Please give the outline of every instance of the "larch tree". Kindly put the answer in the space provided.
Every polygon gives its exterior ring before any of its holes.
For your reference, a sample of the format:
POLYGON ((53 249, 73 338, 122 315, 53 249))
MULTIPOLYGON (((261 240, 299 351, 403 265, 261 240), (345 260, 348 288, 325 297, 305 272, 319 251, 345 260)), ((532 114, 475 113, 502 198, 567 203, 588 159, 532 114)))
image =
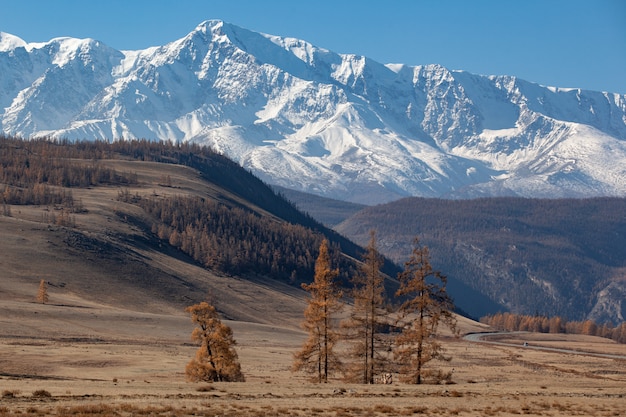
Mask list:
POLYGON ((386 302, 384 282, 384 276, 380 271, 384 263, 384 259, 377 250, 376 239, 376 233, 372 230, 370 234, 370 240, 358 270, 352 279, 353 287, 352 294, 354 305, 349 318, 341 325, 345 331, 345 338, 350 342, 351 348, 349 352, 351 362, 345 369, 347 381, 368 384, 375 384, 375 375, 384 371, 387 360, 386 355, 389 349, 388 338, 385 338, 382 332, 388 323, 388 312, 386 308, 386 302))
POLYGON ((445 377, 440 371, 433 369, 424 370, 425 365, 432 360, 450 360, 445 355, 445 351, 436 338, 439 324, 443 323, 456 335, 456 317, 453 314, 453 303, 446 291, 447 278, 438 271, 434 270, 430 263, 428 247, 420 245, 419 239, 415 237, 413 251, 402 272, 398 274, 400 285, 396 295, 404 300, 399 309, 399 327, 403 330, 395 337, 395 348, 394 355, 401 365, 400 372, 404 380, 409 383, 420 384, 424 382, 425 378, 433 378, 439 381, 445 377))
POLYGON ((47 290, 47 284, 45 280, 41 278, 37 295, 37 301, 40 303, 44 304, 48 302, 49 300, 49 296, 47 290))
POLYGON ((314 281, 310 284, 302 284, 303 289, 309 292, 310 298, 304 312, 305 320, 302 325, 309 335, 301 350, 294 355, 293 371, 304 371, 314 375, 313 379, 317 382, 327 382, 330 374, 340 369, 341 362, 333 350, 339 338, 338 332, 334 328, 334 315, 342 309, 341 299, 342 293, 335 280, 339 274, 338 269, 331 269, 328 241, 324 240, 320 246, 315 268, 314 281))
POLYGON ((191 320, 197 325, 192 334, 192 340, 201 345, 195 356, 187 365, 185 371, 187 379, 192 382, 206 381, 225 382, 240 382, 245 380, 234 346, 236 345, 231 328, 221 322, 215 307, 205 302, 190 306, 185 309, 191 316, 191 320))

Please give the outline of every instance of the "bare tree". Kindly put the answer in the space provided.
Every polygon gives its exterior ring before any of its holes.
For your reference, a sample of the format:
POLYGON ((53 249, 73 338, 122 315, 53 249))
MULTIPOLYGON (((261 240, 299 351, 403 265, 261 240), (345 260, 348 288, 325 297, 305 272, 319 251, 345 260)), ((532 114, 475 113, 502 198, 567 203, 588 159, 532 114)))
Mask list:
POLYGON ((37 295, 37 301, 40 303, 44 304, 48 302, 49 300, 49 296, 47 290, 47 284, 45 280, 41 278, 37 295))
POLYGON ((431 376, 441 380, 441 372, 432 369, 425 372, 424 366, 433 359, 447 360, 444 349, 436 339, 439 322, 444 324, 456 333, 456 319, 453 314, 453 303, 446 291, 447 278, 439 272, 434 270, 430 264, 428 247, 420 245, 419 239, 415 238, 412 254, 406 263, 404 271, 399 274, 400 287, 395 295, 405 298, 399 310, 399 324, 402 330, 395 340, 395 357, 401 364, 401 373, 407 382, 421 384, 425 377, 431 376))
POLYGON ((192 321, 197 325, 192 334, 192 340, 198 342, 201 346, 196 353, 195 358, 190 361, 186 367, 185 372, 188 380, 193 382, 204 381, 244 381, 244 377, 241 371, 241 367, 234 346, 236 345, 231 328, 221 322, 215 307, 205 302, 187 307, 186 311, 190 313, 192 321))
POLYGON ((304 289, 310 293, 310 298, 304 313, 305 319, 302 326, 310 335, 301 350, 294 355, 293 372, 302 370, 315 375, 314 379, 318 382, 327 382, 330 374, 340 368, 341 363, 333 349, 338 339, 338 334, 334 327, 334 316, 342 307, 341 300, 342 294, 335 281, 339 273, 338 269, 331 269, 328 241, 324 240, 320 246, 318 257, 315 264, 314 283, 301 285, 304 289))
POLYGON ((354 304, 350 318, 341 325, 346 331, 346 339, 352 343, 349 355, 352 361, 346 368, 346 380, 372 385, 375 381, 375 374, 385 371, 386 355, 389 348, 388 339, 381 333, 387 325, 388 312, 386 308, 384 277, 380 270, 384 264, 384 260, 377 250, 376 241, 376 234, 373 229, 370 233, 370 240, 357 273, 352 280, 354 287, 352 293, 354 304))

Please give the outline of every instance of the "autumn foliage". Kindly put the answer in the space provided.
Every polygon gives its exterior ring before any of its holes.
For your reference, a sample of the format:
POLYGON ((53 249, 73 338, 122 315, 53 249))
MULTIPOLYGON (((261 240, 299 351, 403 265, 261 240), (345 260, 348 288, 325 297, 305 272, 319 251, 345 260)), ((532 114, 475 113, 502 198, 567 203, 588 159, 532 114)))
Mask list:
POLYGON ((305 319, 302 327, 307 331, 309 336, 301 350, 294 355, 294 361, 292 369, 296 371, 303 370, 313 375, 316 382, 327 382, 330 374, 340 370, 341 362, 334 349, 339 339, 339 335, 335 328, 334 316, 342 307, 340 300, 342 294, 335 280, 338 275, 338 270, 331 268, 328 246, 328 241, 324 240, 320 246, 315 266, 314 282, 310 284, 301 285, 311 295, 304 313, 305 319))
POLYGON ((424 365, 433 360, 447 360, 444 349, 436 337, 439 324, 443 323, 456 333, 456 320, 453 314, 453 303, 446 291, 447 278, 438 271, 434 270, 430 263, 428 248, 420 244, 416 237, 411 256, 405 264, 405 270, 399 274, 400 286, 396 295, 405 299, 399 310, 400 319, 399 324, 402 330, 396 339, 395 355, 401 366, 401 372, 405 381, 421 385, 425 378, 432 377, 438 380, 441 376, 438 371, 431 369, 425 369, 424 365))
POLYGON ((353 289, 351 294, 353 299, 353 307, 349 319, 342 323, 345 337, 350 345, 347 357, 349 362, 344 366, 347 381, 369 384, 374 384, 376 376, 388 371, 388 353, 390 346, 390 338, 384 332, 389 326, 388 312, 386 302, 384 280, 385 278, 381 271, 384 261, 377 249, 376 242, 376 233, 372 230, 370 234, 370 240, 365 252, 359 269, 352 279, 353 289))
POLYGON ((500 330, 511 331, 526 331, 544 333, 553 333, 578 334, 603 337, 611 339, 619 343, 626 343, 626 321, 614 327, 606 323, 599 325, 592 320, 576 321, 569 321, 558 316, 550 317, 539 315, 523 315, 505 312, 482 317, 480 321, 493 327, 500 330))
POLYGON ((191 319, 197 325, 192 334, 192 340, 201 345, 195 356, 186 366, 185 373, 188 380, 192 382, 206 381, 211 382, 231 382, 244 381, 244 376, 241 371, 241 367, 238 360, 238 356, 234 348, 236 344, 230 327, 222 323, 214 306, 210 305, 206 302, 201 303, 187 307, 186 311, 191 314, 191 319))
POLYGON ((47 290, 47 284, 45 280, 41 279, 40 282, 38 291, 37 296, 37 301, 42 304, 46 304, 49 300, 49 296, 47 290))

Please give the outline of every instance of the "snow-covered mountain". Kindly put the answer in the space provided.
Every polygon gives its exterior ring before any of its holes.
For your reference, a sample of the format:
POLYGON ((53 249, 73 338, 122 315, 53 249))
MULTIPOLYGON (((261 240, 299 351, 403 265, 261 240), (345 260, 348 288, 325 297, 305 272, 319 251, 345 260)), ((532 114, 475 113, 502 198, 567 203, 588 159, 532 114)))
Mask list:
POLYGON ((92 39, 57 38, 45 43, 27 43, 12 35, 0 32, 0 113, 3 133, 27 138, 46 135, 72 139, 98 139, 141 138, 205 143, 226 154, 269 183, 340 199, 375 204, 405 196, 468 197, 495 195, 539 197, 614 195, 626 196, 626 95, 542 86, 508 76, 481 76, 437 66, 384 65, 362 56, 337 54, 300 40, 257 33, 219 21, 205 21, 181 39, 162 46, 136 51, 118 51, 92 39))

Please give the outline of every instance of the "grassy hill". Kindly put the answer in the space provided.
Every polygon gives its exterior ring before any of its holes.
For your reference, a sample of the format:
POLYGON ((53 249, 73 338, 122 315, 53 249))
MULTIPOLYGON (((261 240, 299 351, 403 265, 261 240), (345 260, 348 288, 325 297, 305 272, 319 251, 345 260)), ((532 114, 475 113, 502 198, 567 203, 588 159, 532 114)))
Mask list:
POLYGON ((351 273, 361 248, 301 212, 255 177, 228 159, 205 148, 142 141, 106 143, 98 142, 71 143, 23 140, 4 137, 0 139, 0 228, 2 235, 0 242, 0 299, 34 301, 39 281, 43 279, 49 283, 51 304, 70 305, 93 303, 142 312, 181 312, 184 307, 210 296, 227 319, 297 327, 302 317, 304 294, 299 284, 311 279, 319 245, 324 237, 331 242, 336 263, 347 274, 351 273), (212 236, 217 245, 212 260, 196 256, 207 251, 203 241, 185 232, 193 230, 197 235, 212 236), (175 215, 190 207, 198 209, 187 218, 171 217, 165 221, 165 208, 175 215), (192 248, 185 247, 185 241, 172 242, 174 232, 187 236, 192 248), (180 211, 170 210, 175 204, 180 211))

